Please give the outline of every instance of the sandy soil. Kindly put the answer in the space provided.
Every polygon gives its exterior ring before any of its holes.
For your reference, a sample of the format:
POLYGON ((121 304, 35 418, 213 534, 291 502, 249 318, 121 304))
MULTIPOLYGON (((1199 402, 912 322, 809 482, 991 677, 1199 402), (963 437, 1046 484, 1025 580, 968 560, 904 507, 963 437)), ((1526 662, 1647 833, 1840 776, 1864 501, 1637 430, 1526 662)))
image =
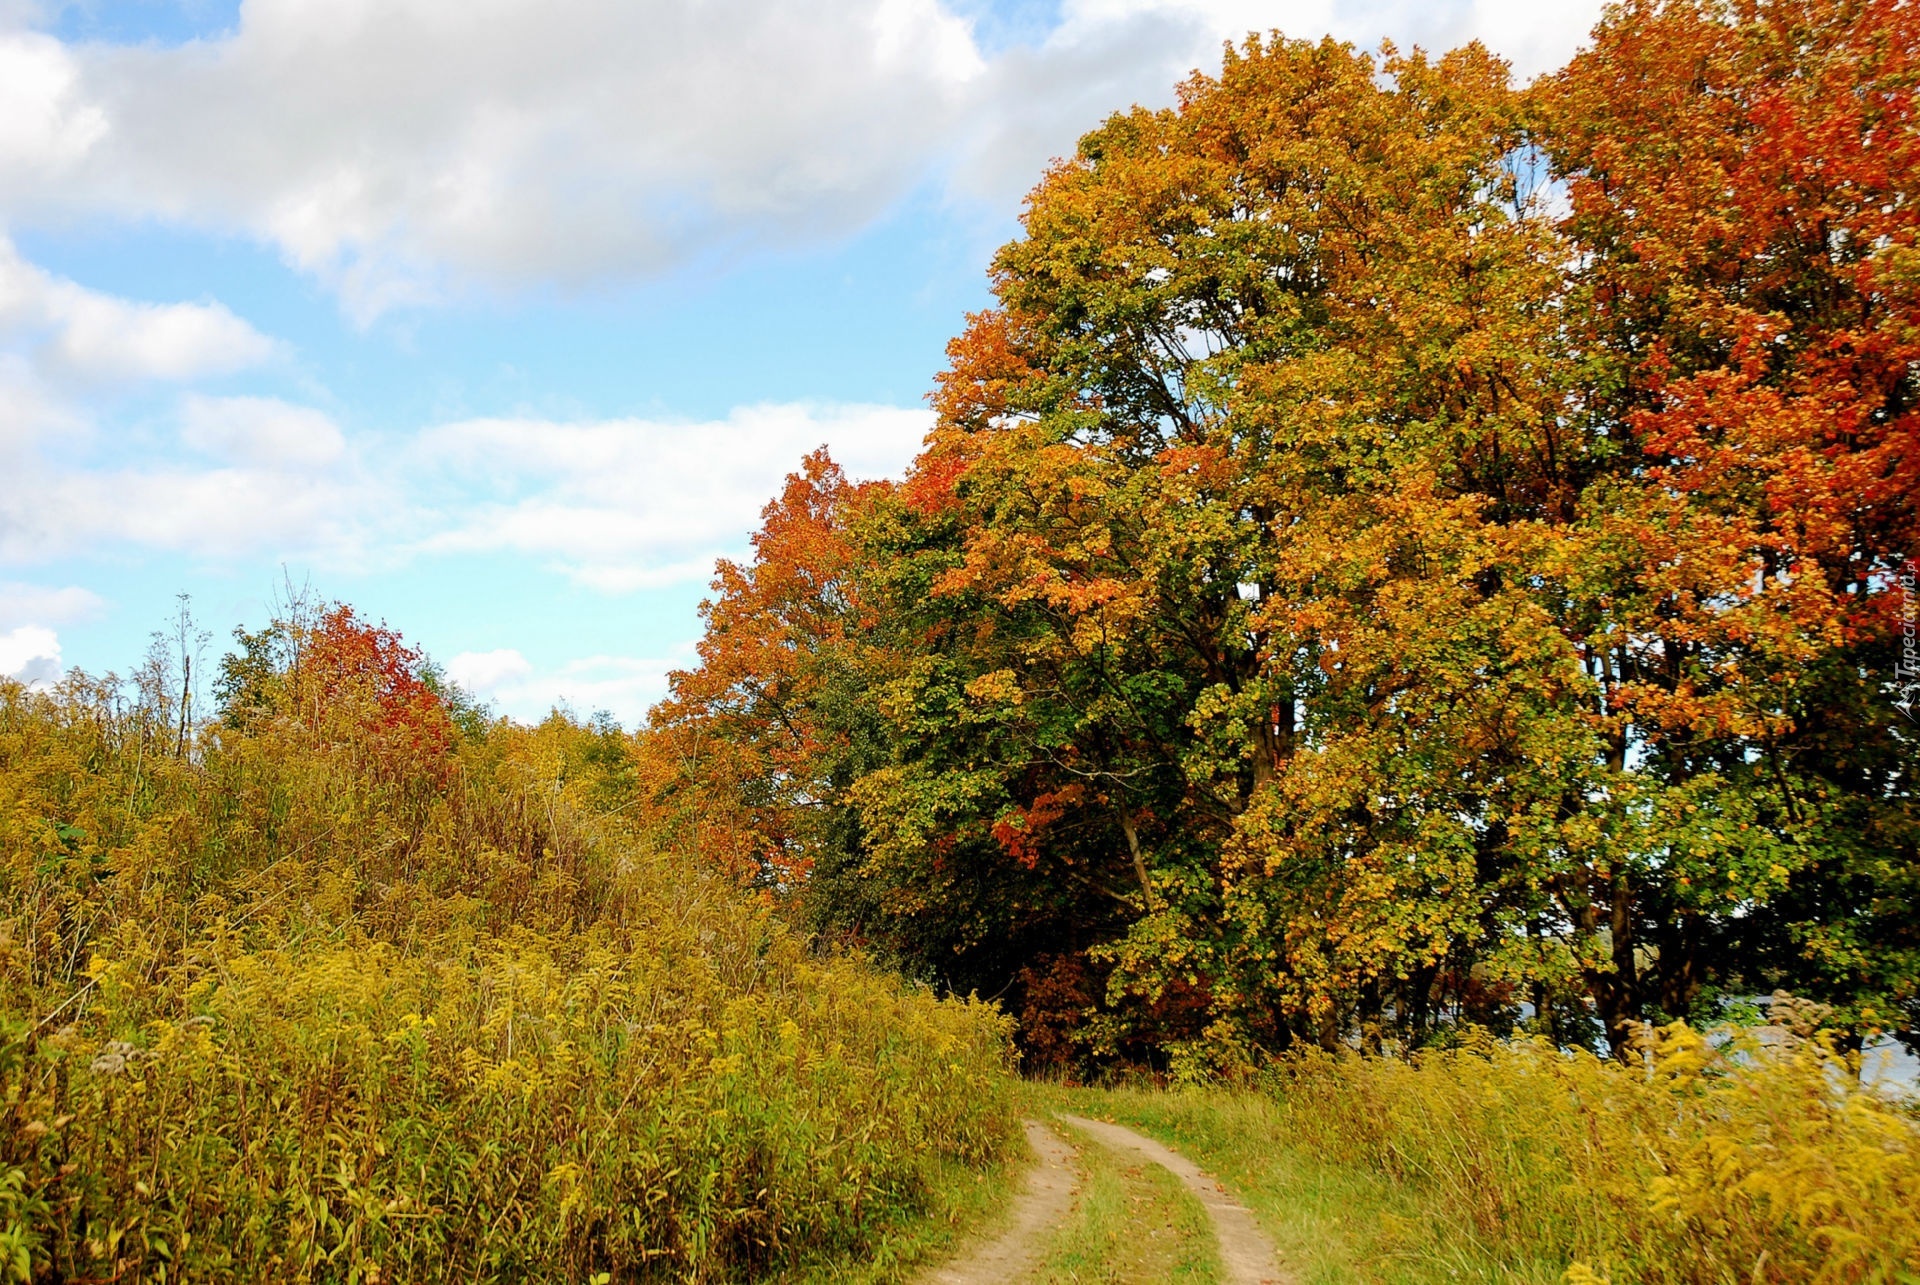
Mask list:
POLYGON ((1040 1160, 1027 1174, 1027 1187, 1015 1203, 1012 1222, 1000 1236, 977 1246, 922 1278, 924 1285, 1003 1285, 1037 1264, 1052 1229, 1065 1218, 1077 1188, 1076 1152, 1058 1135, 1037 1121, 1025 1121, 1026 1137, 1040 1160))
MULTIPOLYGON (((1012 1223, 1000 1236, 981 1244, 922 1278, 922 1285, 1003 1285, 1038 1264, 1052 1230, 1065 1219, 1077 1188, 1076 1152, 1039 1121, 1026 1121, 1026 1135, 1040 1162, 1028 1173, 1026 1189, 1015 1204, 1012 1223)), ((1293 1278, 1279 1267, 1275 1248, 1248 1210, 1226 1194, 1224 1186, 1185 1157, 1150 1138, 1118 1125, 1066 1114, 1059 1117, 1111 1150, 1161 1165, 1183 1181, 1204 1206, 1216 1231, 1226 1281, 1236 1285, 1293 1285, 1293 1278)))
POLYGON ((1218 1237, 1225 1279, 1235 1285, 1290 1285, 1292 1277, 1279 1268, 1274 1244, 1259 1227, 1251 1213, 1226 1193, 1224 1186, 1185 1157, 1154 1140, 1122 1126, 1066 1114, 1059 1117, 1117 1152, 1129 1153, 1161 1165, 1183 1181, 1207 1210, 1218 1237))

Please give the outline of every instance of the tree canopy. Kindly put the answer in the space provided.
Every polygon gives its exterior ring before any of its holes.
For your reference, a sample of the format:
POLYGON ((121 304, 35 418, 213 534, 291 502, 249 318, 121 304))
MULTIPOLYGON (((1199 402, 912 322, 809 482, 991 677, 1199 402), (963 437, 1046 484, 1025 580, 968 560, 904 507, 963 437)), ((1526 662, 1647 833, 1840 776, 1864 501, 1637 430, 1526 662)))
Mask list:
POLYGON ((1046 172, 991 270, 996 306, 969 319, 932 394, 938 422, 904 481, 855 485, 817 454, 770 507, 751 564, 722 566, 697 669, 677 675, 647 742, 652 788, 817 926, 865 942, 944 985, 1008 998, 1037 1059, 1146 1055, 1198 1070, 1296 1040, 1427 1039, 1453 1019, 1622 1045, 1636 1021, 1696 1014, 1726 992, 1784 986, 1828 1003, 1847 1032, 1920 1032, 1920 843, 1914 728, 1893 701, 1920 475, 1920 259, 1911 176, 1920 170, 1920 23, 1907 0, 1642 1, 1613 7, 1573 63, 1523 89, 1478 45, 1441 55, 1254 37, 1181 86, 1176 108, 1115 114, 1046 172))

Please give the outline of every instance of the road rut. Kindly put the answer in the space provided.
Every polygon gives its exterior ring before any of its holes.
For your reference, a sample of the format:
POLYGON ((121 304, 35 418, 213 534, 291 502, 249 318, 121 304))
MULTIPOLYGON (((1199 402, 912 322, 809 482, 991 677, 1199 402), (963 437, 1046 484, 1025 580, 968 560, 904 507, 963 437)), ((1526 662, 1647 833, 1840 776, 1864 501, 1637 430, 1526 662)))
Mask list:
MULTIPOLYGON (((920 1285, 1003 1285, 1033 1268, 1040 1260, 1052 1230, 1065 1219, 1078 1184, 1075 1150, 1039 1121, 1025 1121, 1027 1138, 1040 1160, 1027 1177, 1027 1188, 1014 1207, 1013 1223, 1001 1235, 922 1277, 920 1285)), ((1222 1183, 1181 1155, 1156 1141, 1123 1126, 1063 1113, 1058 1117, 1110 1149, 1158 1164, 1182 1180, 1200 1201, 1209 1216, 1219 1245, 1225 1281, 1233 1285, 1294 1285, 1294 1278, 1279 1267, 1274 1246, 1247 1209, 1227 1194, 1222 1183)))
POLYGON ((1292 1277, 1280 1269, 1274 1245, 1246 1208, 1227 1194, 1222 1183, 1181 1155, 1156 1141, 1123 1126, 1063 1113, 1059 1118, 1116 1151, 1133 1154, 1159 1164, 1181 1179, 1202 1203, 1211 1218, 1220 1247, 1225 1280, 1235 1285, 1291 1285, 1292 1277))
POLYGON ((1037 1265, 1051 1229, 1064 1220, 1077 1186, 1078 1173, 1075 1150, 1044 1124, 1030 1120, 1025 1122, 1026 1138, 1040 1159, 1027 1176, 1027 1187, 1014 1207, 1013 1223, 1001 1235, 922 1277, 923 1285, 1002 1285, 1037 1265))

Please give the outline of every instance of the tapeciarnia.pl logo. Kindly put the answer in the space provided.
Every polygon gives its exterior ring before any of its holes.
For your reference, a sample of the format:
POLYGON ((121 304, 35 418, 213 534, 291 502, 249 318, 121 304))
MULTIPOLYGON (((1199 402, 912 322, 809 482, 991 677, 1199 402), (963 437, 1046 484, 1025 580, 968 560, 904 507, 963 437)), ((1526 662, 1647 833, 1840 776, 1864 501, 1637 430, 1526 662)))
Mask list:
POLYGON ((1904 562, 1897 581, 1901 594, 1901 619, 1898 643, 1899 648, 1894 669, 1893 704, 1911 722, 1920 725, 1920 586, 1916 583, 1920 578, 1920 562, 1910 558, 1904 562))

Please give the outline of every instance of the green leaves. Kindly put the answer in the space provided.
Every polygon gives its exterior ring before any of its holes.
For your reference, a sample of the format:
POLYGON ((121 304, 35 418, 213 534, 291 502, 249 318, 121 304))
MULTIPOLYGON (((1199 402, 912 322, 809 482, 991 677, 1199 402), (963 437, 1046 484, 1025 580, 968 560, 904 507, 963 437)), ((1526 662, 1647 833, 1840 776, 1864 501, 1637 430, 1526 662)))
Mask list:
MULTIPOLYGON (((703 668, 679 689, 752 694, 706 706, 722 739, 766 754, 741 793, 803 798, 789 838, 816 861, 795 892, 815 923, 879 942, 916 971, 987 993, 1089 993, 1082 1049, 1129 1050, 1331 1042, 1362 1028, 1418 1044, 1464 1021, 1514 1029, 1526 1003, 1555 1040, 1623 1042, 1644 1014, 1680 1015, 1730 989, 1805 987, 1864 1027, 1920 1026, 1914 758, 1879 678, 1896 569, 1913 552, 1920 315, 1903 266, 1918 237, 1908 185, 1916 30, 1897 0, 1791 0, 1775 6, 1634 3, 1609 12, 1589 54, 1525 92, 1483 48, 1372 59, 1334 41, 1252 40, 1182 87, 1176 109, 1115 114, 1031 193, 1022 236, 994 256, 996 308, 969 318, 933 399, 940 421, 907 479, 816 504, 810 560, 790 558, 793 497, 825 476, 817 459, 770 513, 755 566, 723 571, 703 668)), ((1061 1012, 1047 999, 1045 1048, 1062 1056, 1061 1012)))

